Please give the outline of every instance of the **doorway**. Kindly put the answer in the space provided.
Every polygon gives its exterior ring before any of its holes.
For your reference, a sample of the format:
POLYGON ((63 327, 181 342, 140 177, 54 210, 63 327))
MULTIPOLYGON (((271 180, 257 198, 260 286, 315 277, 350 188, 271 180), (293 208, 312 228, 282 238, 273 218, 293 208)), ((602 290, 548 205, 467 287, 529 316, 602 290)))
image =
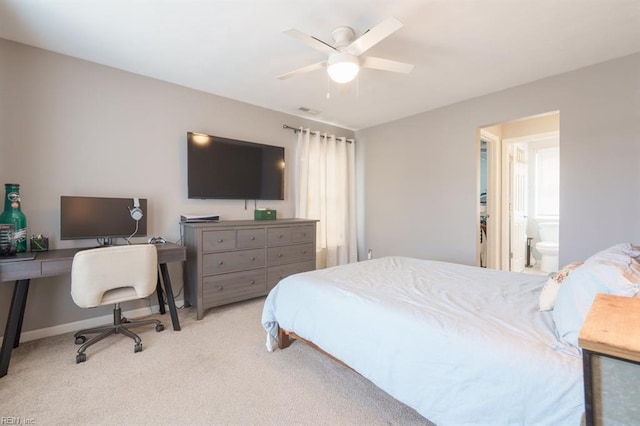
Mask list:
POLYGON ((548 113, 480 128, 478 134, 479 159, 478 196, 478 266, 509 271, 546 274, 550 268, 556 268, 559 251, 558 237, 559 231, 559 111, 548 113), (539 245, 542 233, 546 235, 545 244, 539 245), (554 229, 556 234, 550 233, 548 229, 554 229), (555 249, 546 248, 555 245, 555 249), (544 264, 544 271, 540 268, 544 264))

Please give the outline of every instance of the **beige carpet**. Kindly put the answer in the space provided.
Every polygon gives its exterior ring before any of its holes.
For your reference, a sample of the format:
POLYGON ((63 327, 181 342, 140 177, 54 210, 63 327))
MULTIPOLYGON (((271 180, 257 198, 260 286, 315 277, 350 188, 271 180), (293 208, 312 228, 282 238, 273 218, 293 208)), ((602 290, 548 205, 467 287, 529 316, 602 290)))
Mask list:
POLYGON ((231 424, 254 425, 377 425, 386 424, 407 425, 430 424, 411 409, 390 397, 361 376, 299 342, 284 350, 268 353, 264 345, 265 337, 260 321, 264 298, 250 301, 209 310, 202 321, 195 321, 195 311, 187 309, 180 312, 182 331, 174 332, 168 314, 161 317, 167 330, 157 334, 151 326, 138 329, 144 348, 140 353, 133 353, 133 340, 123 336, 111 337, 90 348, 86 363, 75 364, 76 347, 71 333, 24 343, 13 352, 8 375, 0 379, 0 416, 38 425, 73 424, 118 424, 227 425, 231 424))

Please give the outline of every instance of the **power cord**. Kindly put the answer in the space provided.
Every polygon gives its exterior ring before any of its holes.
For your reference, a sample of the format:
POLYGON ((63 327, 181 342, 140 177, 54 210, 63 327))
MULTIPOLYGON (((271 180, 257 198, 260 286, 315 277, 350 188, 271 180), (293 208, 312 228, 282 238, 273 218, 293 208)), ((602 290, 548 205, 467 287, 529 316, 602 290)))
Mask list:
POLYGON ((139 226, 139 222, 137 219, 135 222, 136 224, 134 232, 126 238, 125 239, 127 243, 127 244, 131 244, 130 239, 138 232, 139 226))
MULTIPOLYGON (((168 300, 166 292, 163 287, 163 286, 167 284, 162 279, 163 285, 160 289, 161 293, 162 293, 162 297, 164 301, 164 305, 168 307, 168 300)), ((181 286, 178 292, 174 295, 173 299, 175 305, 176 298, 180 296, 183 292, 184 286, 181 286)), ((184 304, 181 306, 176 306, 177 309, 182 309, 185 307, 184 304)))

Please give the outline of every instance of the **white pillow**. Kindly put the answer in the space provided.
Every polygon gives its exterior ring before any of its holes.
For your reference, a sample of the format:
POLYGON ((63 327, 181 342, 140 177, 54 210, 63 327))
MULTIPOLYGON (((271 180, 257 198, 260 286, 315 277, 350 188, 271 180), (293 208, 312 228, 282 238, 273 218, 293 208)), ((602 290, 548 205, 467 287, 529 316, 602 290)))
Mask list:
POLYGON ((560 287, 557 296, 555 306, 552 312, 554 322, 559 339, 572 345, 579 349, 578 340, 578 336, 588 312, 597 293, 611 293, 606 285, 590 270, 583 265, 570 274, 560 287))
POLYGON ((578 348, 578 336, 588 312, 595 298, 596 294, 600 293, 631 297, 636 295, 640 286, 640 282, 632 282, 627 278, 636 259, 631 257, 638 248, 628 244, 614 246, 593 255, 567 277, 559 287, 553 311, 553 318, 559 338, 564 341, 578 348))
POLYGON ((556 273, 551 275, 543 287, 539 297, 539 311, 545 311, 552 310, 554 307, 558 291, 562 283, 567 277, 571 273, 583 263, 581 262, 574 262, 565 266, 559 271, 556 273))

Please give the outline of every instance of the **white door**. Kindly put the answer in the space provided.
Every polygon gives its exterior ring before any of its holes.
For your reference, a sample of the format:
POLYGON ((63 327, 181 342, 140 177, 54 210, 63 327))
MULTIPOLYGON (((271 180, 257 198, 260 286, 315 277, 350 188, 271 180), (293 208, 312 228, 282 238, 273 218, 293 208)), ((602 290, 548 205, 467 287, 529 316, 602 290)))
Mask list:
POLYGON ((526 146, 519 144, 513 144, 511 149, 510 162, 511 187, 510 196, 510 271, 520 272, 524 271, 526 256, 526 236, 527 214, 526 196, 527 182, 527 169, 526 146))

